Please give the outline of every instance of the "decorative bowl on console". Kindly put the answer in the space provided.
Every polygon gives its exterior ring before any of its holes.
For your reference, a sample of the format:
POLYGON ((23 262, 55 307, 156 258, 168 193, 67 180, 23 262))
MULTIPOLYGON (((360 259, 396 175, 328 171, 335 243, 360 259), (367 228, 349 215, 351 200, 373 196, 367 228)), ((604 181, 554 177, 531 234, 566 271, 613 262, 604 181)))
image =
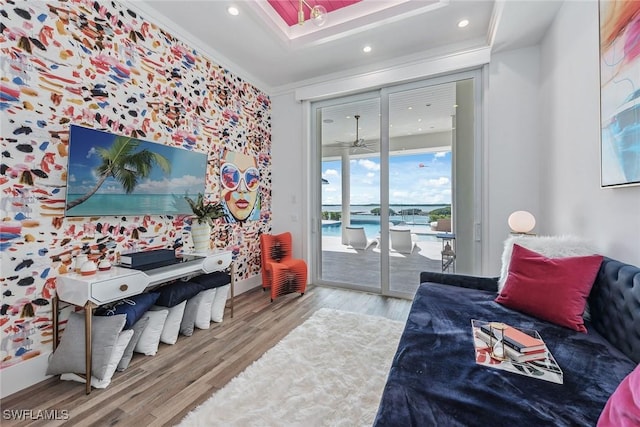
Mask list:
POLYGON ((88 260, 83 263, 80 269, 80 272, 82 276, 86 276, 95 274, 97 272, 98 268, 95 262, 91 260, 88 260))
POLYGON ((112 265, 108 259, 102 259, 98 264, 98 270, 101 271, 108 271, 112 266, 112 265))

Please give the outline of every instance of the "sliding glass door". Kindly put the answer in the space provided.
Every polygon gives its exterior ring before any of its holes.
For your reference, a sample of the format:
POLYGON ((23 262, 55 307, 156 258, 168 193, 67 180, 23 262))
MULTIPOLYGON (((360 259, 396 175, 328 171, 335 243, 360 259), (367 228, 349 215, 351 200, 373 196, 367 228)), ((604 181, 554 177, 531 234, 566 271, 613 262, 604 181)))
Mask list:
POLYGON ((377 93, 369 95, 345 99, 316 109, 317 124, 322 142, 320 147, 321 193, 320 215, 321 219, 320 260, 320 279, 325 282, 342 284, 351 288, 379 292, 381 280, 380 269, 380 252, 377 247, 380 231, 379 215, 374 214, 379 207, 380 181, 380 101, 377 93))
POLYGON ((441 252, 442 240, 445 234, 452 234, 452 163, 453 131, 452 121, 456 111, 455 102, 456 93, 455 82, 426 86, 408 87, 404 90, 393 89, 388 92, 389 118, 388 182, 389 212, 389 282, 388 294, 411 295, 415 292, 420 271, 442 271, 441 252))
POLYGON ((318 192, 314 205, 316 262, 313 271, 315 283, 379 292, 388 295, 411 298, 418 287, 420 271, 473 273, 479 271, 479 236, 473 234, 480 222, 479 193, 480 160, 478 115, 479 107, 478 72, 386 88, 367 94, 313 103, 311 120, 316 150, 315 167, 318 192))

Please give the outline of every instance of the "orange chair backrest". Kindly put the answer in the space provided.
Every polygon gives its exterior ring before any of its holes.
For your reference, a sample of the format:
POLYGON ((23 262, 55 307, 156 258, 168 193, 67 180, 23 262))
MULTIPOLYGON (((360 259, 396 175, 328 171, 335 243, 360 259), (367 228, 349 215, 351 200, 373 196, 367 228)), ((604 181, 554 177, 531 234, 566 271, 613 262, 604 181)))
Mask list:
POLYGON ((260 238, 261 244, 261 257, 263 268, 265 267, 267 263, 276 262, 281 262, 292 258, 292 236, 290 232, 286 232, 277 235, 261 234, 260 238))

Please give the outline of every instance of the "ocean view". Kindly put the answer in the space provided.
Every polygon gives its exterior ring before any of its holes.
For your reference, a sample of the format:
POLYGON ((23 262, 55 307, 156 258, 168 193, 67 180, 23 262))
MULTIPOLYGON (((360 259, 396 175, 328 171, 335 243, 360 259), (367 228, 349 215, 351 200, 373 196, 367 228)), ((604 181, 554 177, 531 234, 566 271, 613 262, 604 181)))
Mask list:
MULTIPOLYGON (((350 225, 364 227, 367 236, 377 236, 380 232, 380 217, 376 215, 371 214, 371 210, 380 207, 380 205, 351 205, 350 210, 351 214, 350 219, 350 225)), ((428 234, 432 234, 430 224, 431 220, 428 215, 390 215, 389 220, 394 226, 409 226, 413 232, 421 236, 420 240, 435 240, 435 237, 428 234)), ((390 209, 396 212, 415 209, 425 212, 451 206, 449 205, 390 205, 390 209)), ((341 236, 341 221, 325 221, 322 226, 322 236, 341 236)), ((341 212, 341 205, 323 205, 321 209, 325 212, 341 212)))
MULTIPOLYGON (((172 215, 183 213, 190 214, 191 210, 183 197, 170 194, 94 194, 84 202, 70 209, 67 214, 69 216, 99 216, 122 215, 145 215, 149 214, 172 215)), ((67 200, 74 200, 82 196, 81 194, 69 194, 67 200)))
MULTIPOLYGON (((394 204, 389 206, 391 210, 398 212, 402 210, 413 209, 419 209, 422 211, 426 212, 441 208, 447 207, 451 206, 448 204, 441 204, 437 205, 427 204, 394 204)), ((380 204, 369 204, 367 205, 350 205, 350 212, 353 214, 370 214, 371 210, 376 208, 380 208, 380 204)), ((335 212, 340 212, 342 209, 342 205, 326 204, 328 205, 322 205, 322 211, 335 212)))

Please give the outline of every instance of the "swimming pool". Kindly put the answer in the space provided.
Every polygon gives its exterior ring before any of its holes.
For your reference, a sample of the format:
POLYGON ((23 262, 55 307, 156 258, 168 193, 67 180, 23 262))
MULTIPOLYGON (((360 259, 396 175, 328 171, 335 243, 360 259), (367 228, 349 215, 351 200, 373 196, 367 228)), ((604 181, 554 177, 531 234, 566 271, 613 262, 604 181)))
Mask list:
MULTIPOLYGON (((380 235, 380 222, 379 217, 362 215, 351 215, 350 226, 363 227, 368 238, 371 239, 380 235)), ((418 234, 418 241, 437 241, 436 235, 431 234, 430 225, 427 221, 429 217, 422 217, 421 223, 403 224, 403 227, 409 227, 413 233, 418 234)), ((335 222, 333 223, 322 224, 322 235, 329 237, 337 237, 341 236, 341 232, 342 222, 335 222)), ((394 225, 398 225, 402 221, 402 217, 391 217, 390 220, 394 225)))
MULTIPOLYGON (((373 238, 379 235, 380 231, 380 221, 358 220, 351 219, 351 226, 360 226, 364 227, 365 233, 368 238, 373 238)), ((342 222, 335 222, 337 223, 325 224, 322 225, 322 236, 332 236, 336 237, 341 236, 341 232, 342 222)))

